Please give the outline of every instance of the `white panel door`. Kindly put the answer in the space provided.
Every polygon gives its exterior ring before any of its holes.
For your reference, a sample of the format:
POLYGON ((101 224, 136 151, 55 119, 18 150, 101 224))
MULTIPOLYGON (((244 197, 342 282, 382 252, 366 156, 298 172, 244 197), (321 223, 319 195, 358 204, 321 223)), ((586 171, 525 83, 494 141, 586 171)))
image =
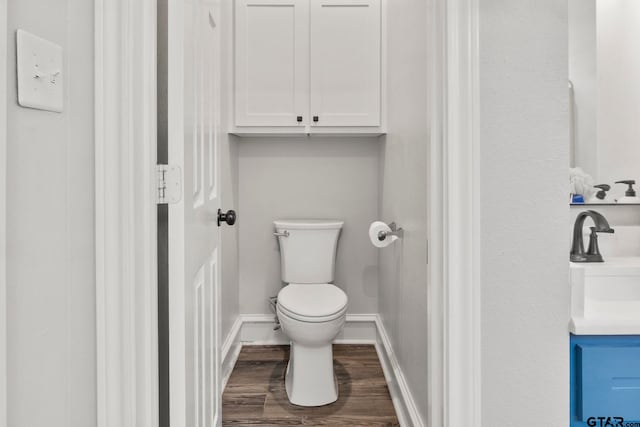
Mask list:
POLYGON ((236 0, 235 17, 235 125, 240 126, 304 126, 308 121, 308 4, 308 0, 236 0))
POLYGON ((311 70, 310 74, 312 126, 379 126, 381 122, 381 13, 380 0, 312 0, 311 5, 311 70))
POLYGON ((183 189, 181 203, 169 205, 169 261, 170 417, 172 427, 208 427, 220 424, 219 285, 220 234, 216 221, 217 210, 220 206, 218 144, 220 133, 220 50, 219 31, 215 22, 219 12, 219 2, 203 0, 169 0, 168 67, 168 96, 169 164, 181 166, 183 173, 183 189))

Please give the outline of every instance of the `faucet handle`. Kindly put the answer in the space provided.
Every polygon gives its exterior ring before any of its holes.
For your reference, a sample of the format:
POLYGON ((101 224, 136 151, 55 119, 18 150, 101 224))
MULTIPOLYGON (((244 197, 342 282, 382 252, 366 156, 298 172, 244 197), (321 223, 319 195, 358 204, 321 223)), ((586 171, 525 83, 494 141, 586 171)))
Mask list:
POLYGON ((597 231, 596 227, 590 227, 591 231, 588 248, 586 254, 588 256, 591 258, 592 262, 602 262, 603 260, 602 256, 599 250, 597 231))
POLYGON ((591 233, 589 239, 589 243, 588 248, 586 254, 591 257, 593 261, 598 262, 602 262, 604 261, 601 254, 599 250, 598 239, 598 233, 614 233, 614 229, 609 228, 605 229, 599 229, 595 227, 590 227, 591 233))

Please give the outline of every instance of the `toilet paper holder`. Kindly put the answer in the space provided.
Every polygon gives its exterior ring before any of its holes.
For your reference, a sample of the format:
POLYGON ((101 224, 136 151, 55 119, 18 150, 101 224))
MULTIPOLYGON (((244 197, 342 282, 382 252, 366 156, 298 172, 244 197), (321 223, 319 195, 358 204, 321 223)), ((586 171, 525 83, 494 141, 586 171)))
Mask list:
POLYGON ((378 234, 378 239, 379 241, 383 241, 389 236, 397 236, 398 238, 402 238, 404 234, 404 232, 403 228, 397 226, 396 222, 392 222, 388 224, 388 225, 391 230, 392 231, 380 231, 378 234))

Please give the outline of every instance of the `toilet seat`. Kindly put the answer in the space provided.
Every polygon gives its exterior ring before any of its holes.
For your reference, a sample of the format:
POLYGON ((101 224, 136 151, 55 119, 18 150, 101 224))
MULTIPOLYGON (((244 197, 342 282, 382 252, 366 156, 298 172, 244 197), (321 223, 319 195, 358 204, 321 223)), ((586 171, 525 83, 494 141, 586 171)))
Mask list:
POLYGON ((340 311, 331 315, 325 316, 316 316, 312 317, 308 316, 304 316, 288 310, 280 306, 278 309, 278 314, 281 315, 286 316, 292 319, 305 323, 318 323, 329 322, 339 318, 345 315, 347 310, 346 307, 340 311))
POLYGON ((348 300, 347 295, 339 288, 332 284, 292 284, 286 286, 279 292, 277 302, 278 309, 285 315, 294 319, 305 322, 324 322, 333 320, 345 314, 348 300))

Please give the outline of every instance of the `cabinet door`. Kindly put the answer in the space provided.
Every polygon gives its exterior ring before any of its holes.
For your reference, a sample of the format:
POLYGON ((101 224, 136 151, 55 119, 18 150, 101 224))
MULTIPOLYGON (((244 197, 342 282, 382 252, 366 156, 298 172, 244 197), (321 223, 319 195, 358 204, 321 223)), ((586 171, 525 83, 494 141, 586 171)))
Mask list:
POLYGON ((313 126, 381 126, 381 15, 380 0, 312 0, 311 5, 311 71, 310 75, 311 95, 311 112, 313 126))
POLYGON ((308 17, 308 0, 236 0, 235 17, 235 120, 237 126, 303 126, 308 120, 308 17))
MULTIPOLYGON (((640 347, 636 345, 604 345, 600 344, 592 345, 577 345, 577 353, 576 357, 580 387, 578 391, 580 399, 581 414, 579 420, 584 421, 601 416, 621 417, 628 421, 640 421, 640 347)), ((618 425, 614 421, 611 425, 618 425)))

